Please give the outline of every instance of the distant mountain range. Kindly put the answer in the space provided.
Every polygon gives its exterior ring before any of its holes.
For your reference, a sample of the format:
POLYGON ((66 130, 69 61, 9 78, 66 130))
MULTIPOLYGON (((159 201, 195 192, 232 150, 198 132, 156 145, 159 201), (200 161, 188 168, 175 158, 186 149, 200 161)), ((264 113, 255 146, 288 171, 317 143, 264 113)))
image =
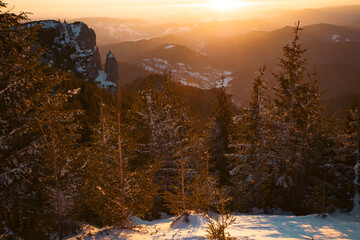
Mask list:
POLYGON ((201 16, 196 20, 190 23, 172 22, 171 17, 169 19, 170 23, 160 23, 145 21, 138 19, 122 19, 103 17, 94 17, 71 19, 84 22, 97 33, 97 40, 98 45, 106 45, 114 43, 159 37, 169 34, 180 34, 184 33, 203 40, 207 40, 212 37, 231 36, 236 36, 256 30, 263 31, 269 31, 277 29, 287 25, 292 25, 301 19, 302 25, 309 25, 323 23, 360 27, 360 5, 353 5, 351 6, 342 6, 312 9, 293 10, 289 9, 278 9, 260 12, 254 15, 250 18, 244 13, 239 12, 232 14, 227 14, 231 18, 240 20, 215 21, 201 22, 201 16))
MULTIPOLYGON (((266 13, 269 17, 254 19, 220 21, 192 23, 151 23, 136 19, 92 18, 86 18, 78 19, 84 22, 96 32, 96 37, 91 35, 91 46, 83 49, 96 49, 93 55, 95 60, 88 62, 81 60, 72 63, 71 61, 62 63, 80 74, 81 66, 87 63, 93 63, 97 66, 84 72, 94 79, 104 69, 104 65, 100 66, 100 54, 104 63, 109 50, 118 61, 119 85, 131 84, 135 79, 143 79, 150 74, 171 71, 175 79, 185 85, 204 89, 208 89, 225 85, 237 105, 243 105, 249 100, 251 92, 252 82, 261 66, 267 65, 269 70, 277 73, 279 59, 282 55, 282 47, 292 39, 293 35, 291 26, 300 19, 304 30, 300 33, 303 46, 306 50, 307 68, 310 72, 316 71, 322 91, 327 102, 344 102, 336 106, 342 106, 360 94, 360 6, 341 6, 328 8, 280 11, 266 13), (97 45, 100 50, 97 54, 97 45)), ((79 23, 69 26, 63 23, 72 35, 77 35, 70 29, 81 29, 81 33, 87 29, 83 24, 79 23)), ((270 71, 264 78, 274 85, 272 75, 270 71)), ((60 26, 57 21, 48 21, 49 25, 60 26)), ((58 54, 56 46, 52 44, 54 55, 58 54)), ((48 34, 43 30, 45 40, 49 38, 48 34)), ((73 48, 81 55, 75 44, 73 48)), ((59 54, 64 52, 59 47, 59 54)))
MULTIPOLYGON (((205 88, 213 87, 221 78, 221 73, 226 72, 231 78, 229 85, 229 91, 239 104, 243 104, 249 99, 252 80, 256 77, 257 69, 266 64, 271 71, 276 71, 279 60, 282 55, 282 48, 292 37, 292 27, 284 27, 273 31, 255 31, 237 36, 212 38, 205 42, 201 42, 201 39, 189 37, 185 34, 177 35, 171 35, 147 40, 131 41, 99 47, 102 56, 111 49, 120 62, 131 64, 150 72, 157 73, 171 69, 175 75, 180 75, 179 80, 194 86, 205 88), (187 74, 190 68, 200 75, 187 74), (211 75, 213 79, 209 80, 211 75)), ((360 28, 327 24, 316 24, 305 27, 301 34, 303 47, 307 50, 305 55, 308 59, 307 67, 310 72, 317 70, 321 90, 325 91, 325 98, 329 99, 344 94, 355 94, 360 92, 360 28)), ((123 79, 123 83, 130 82, 134 79, 123 79)), ((271 80, 270 73, 267 78, 271 80)), ((137 74, 132 73, 133 78, 137 74)))

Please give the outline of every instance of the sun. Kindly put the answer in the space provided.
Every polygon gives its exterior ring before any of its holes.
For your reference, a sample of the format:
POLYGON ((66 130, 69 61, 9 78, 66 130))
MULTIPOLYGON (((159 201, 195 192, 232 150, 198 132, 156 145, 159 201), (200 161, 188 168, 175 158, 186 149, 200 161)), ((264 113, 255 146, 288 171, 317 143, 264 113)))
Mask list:
POLYGON ((224 11, 228 11, 233 9, 239 6, 240 5, 239 1, 235 0, 211 0, 210 6, 214 9, 224 11))

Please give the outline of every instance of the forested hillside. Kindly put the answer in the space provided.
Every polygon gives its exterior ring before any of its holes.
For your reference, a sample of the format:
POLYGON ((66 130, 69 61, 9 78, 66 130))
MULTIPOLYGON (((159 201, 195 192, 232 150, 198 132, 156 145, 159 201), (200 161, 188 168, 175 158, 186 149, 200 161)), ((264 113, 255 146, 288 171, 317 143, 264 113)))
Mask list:
MULTIPOLYGON (((222 226, 235 222, 228 212, 261 213, 290 212, 297 215, 319 213, 325 218, 327 213, 339 210, 360 216, 359 173, 360 111, 358 102, 354 102, 345 119, 340 118, 324 105, 319 88, 318 75, 307 68, 306 50, 301 41, 304 32, 299 23, 293 27, 291 40, 280 47, 277 70, 258 65, 257 76, 252 80, 251 100, 241 108, 236 106, 226 89, 226 74, 216 74, 218 88, 204 89, 182 85, 174 80, 172 71, 139 78, 135 81, 114 89, 102 89, 90 79, 41 60, 45 51, 39 41, 41 27, 25 25, 29 20, 25 13, 13 14, 0 0, 0 239, 62 239, 78 232, 83 222, 97 227, 114 226, 123 229, 134 229, 133 219, 155 220, 165 213, 179 216, 175 225, 189 220, 189 213, 220 213, 222 226), (274 84, 269 84, 265 76, 269 72, 274 84)), ((198 55, 199 60, 208 61, 205 57, 198 55)), ((184 48, 190 54, 194 53, 184 48)))

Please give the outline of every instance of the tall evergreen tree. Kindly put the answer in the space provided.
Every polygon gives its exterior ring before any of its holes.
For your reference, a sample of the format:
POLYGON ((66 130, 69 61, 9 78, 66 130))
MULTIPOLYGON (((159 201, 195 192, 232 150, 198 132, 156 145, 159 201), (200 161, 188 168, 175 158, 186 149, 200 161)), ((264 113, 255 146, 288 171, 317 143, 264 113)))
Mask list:
POLYGON ((346 190, 353 193, 352 200, 352 204, 350 213, 355 216, 360 216, 360 201, 359 192, 360 188, 359 183, 359 171, 360 165, 359 161, 360 157, 359 153, 360 141, 360 111, 358 106, 354 106, 349 112, 349 115, 347 121, 347 127, 342 135, 340 139, 342 144, 339 153, 338 152, 340 158, 335 163, 337 173, 344 179, 347 184, 342 184, 342 189, 338 189, 343 195, 346 190), (351 187, 351 189, 346 188, 346 185, 351 187), (349 183, 352 182, 351 186, 349 183))
POLYGON ((315 169, 326 161, 326 156, 321 156, 325 151, 326 139, 323 134, 322 120, 322 105, 315 75, 305 74, 305 64, 306 60, 303 55, 305 51, 301 46, 299 33, 302 29, 299 22, 294 28, 294 37, 292 41, 283 48, 284 53, 284 57, 280 59, 280 73, 274 75, 279 85, 275 90, 277 98, 275 100, 276 112, 275 129, 277 129, 275 146, 277 156, 273 164, 273 171, 276 178, 277 191, 282 192, 276 195, 284 197, 278 201, 285 208, 295 211, 302 211, 306 205, 304 196, 310 195, 311 187, 315 184, 317 176, 315 169))
POLYGON ((233 143, 236 153, 231 155, 234 159, 236 163, 235 167, 231 172, 234 176, 236 180, 235 184, 235 188, 242 190, 236 194, 241 206, 246 208, 255 207, 262 209, 268 207, 265 203, 264 195, 268 194, 269 181, 271 181, 270 174, 270 168, 269 164, 273 155, 271 147, 271 135, 272 131, 270 118, 271 116, 269 101, 266 97, 266 92, 267 88, 263 79, 265 72, 265 66, 259 70, 259 76, 253 80, 253 85, 252 98, 247 107, 243 108, 241 113, 235 118, 237 123, 237 131, 234 138, 233 143))
POLYGON ((132 172, 139 172, 137 179, 147 186, 145 187, 137 189, 144 192, 138 195, 136 203, 132 208, 135 209, 140 207, 144 210, 141 215, 146 215, 148 218, 153 219, 158 218, 160 213, 158 207, 159 197, 158 192, 160 187, 156 177, 162 159, 161 152, 161 147, 158 140, 159 129, 157 127, 161 118, 159 114, 158 93, 150 81, 144 89, 137 94, 137 98, 133 108, 130 114, 128 125, 128 135, 131 142, 129 149, 131 153, 130 154, 129 166, 132 172), (147 212, 151 208, 151 213, 147 212))
POLYGON ((160 127, 162 134, 157 140, 162 142, 162 149, 168 151, 163 153, 164 157, 161 166, 159 174, 163 177, 164 197, 167 205, 174 214, 181 214, 187 210, 188 210, 188 206, 190 186, 190 181, 189 176, 192 171, 190 163, 190 154, 192 151, 191 140, 194 133, 194 128, 192 124, 192 119, 190 110, 186 103, 184 98, 179 92, 177 84, 172 79, 171 75, 164 75, 163 88, 160 94, 159 99, 161 110, 160 115, 162 116, 162 120, 158 127, 160 127))
POLYGON ((230 184, 230 176, 229 172, 233 167, 232 163, 227 154, 231 154, 233 150, 230 146, 230 137, 232 125, 232 120, 233 114, 231 110, 231 101, 230 96, 226 93, 226 89, 223 85, 219 90, 216 99, 215 103, 214 110, 211 121, 210 134, 208 146, 209 146, 209 153, 211 166, 211 170, 218 178, 218 184, 221 186, 227 185, 228 187, 230 184))
MULTIPOLYGON (((36 128, 42 133, 42 137, 37 149, 42 152, 40 157, 43 163, 44 173, 48 173, 45 183, 46 188, 50 194, 50 204, 55 211, 50 211, 55 213, 57 219, 56 224, 58 226, 59 240, 65 235, 64 225, 64 221, 71 211, 74 204, 73 200, 76 196, 80 179, 77 173, 77 169, 81 167, 81 163, 79 160, 78 148, 76 146, 80 136, 79 131, 81 127, 77 122, 77 116, 82 112, 78 110, 67 109, 66 106, 69 98, 73 96, 79 89, 72 91, 62 92, 60 88, 42 93, 46 96, 43 100, 36 103, 35 117, 37 124, 36 128)), ((61 76, 55 75, 54 77, 62 80, 61 76)))
POLYGON ((1 170, 0 181, 1 195, 0 216, 3 228, 2 233, 8 229, 19 234, 23 237, 32 238, 38 238, 49 230, 49 225, 47 209, 47 193, 43 184, 44 178, 43 163, 39 157, 41 153, 38 147, 41 143, 41 133, 33 130, 36 123, 34 114, 36 102, 41 102, 45 97, 44 93, 58 84, 57 77, 53 76, 55 71, 41 65, 39 61, 41 51, 36 42, 37 28, 25 28, 21 23, 29 20, 24 13, 17 15, 5 9, 6 5, 0 0, 0 123, 0 166, 1 170))

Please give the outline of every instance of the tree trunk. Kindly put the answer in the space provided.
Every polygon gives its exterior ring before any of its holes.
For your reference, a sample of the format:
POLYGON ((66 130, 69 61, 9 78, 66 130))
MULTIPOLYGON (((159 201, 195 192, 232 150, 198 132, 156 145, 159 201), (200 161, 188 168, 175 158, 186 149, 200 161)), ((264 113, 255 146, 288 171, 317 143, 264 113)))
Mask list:
POLYGON ((180 152, 181 160, 181 178, 182 194, 182 202, 183 212, 187 211, 186 210, 185 198, 185 194, 184 177, 184 165, 183 152, 181 148, 180 152))
POLYGON ((323 189, 322 204, 322 217, 324 218, 326 216, 325 213, 325 200, 326 184, 326 180, 327 176, 325 173, 324 182, 323 189))
POLYGON ((63 228, 62 224, 63 218, 62 199, 61 194, 59 180, 59 171, 57 155, 56 150, 56 146, 53 126, 52 117, 49 113, 48 115, 49 119, 49 123, 51 142, 51 152, 53 164, 53 168, 55 180, 55 187, 56 197, 57 207, 58 223, 59 239, 61 240, 63 237, 63 228))
MULTIPOLYGON (((119 162, 120 180, 120 191, 121 197, 120 195, 121 207, 121 213, 123 218, 125 218, 125 208, 124 203, 125 205, 124 188, 124 174, 123 163, 122 154, 121 135, 121 122, 120 118, 121 118, 120 112, 118 112, 117 115, 118 133, 118 152, 119 162)), ((120 223, 123 225, 124 225, 124 223, 120 223)))
POLYGON ((209 154, 207 150, 206 155, 206 209, 208 213, 209 209, 209 205, 210 195, 209 176, 209 154))

